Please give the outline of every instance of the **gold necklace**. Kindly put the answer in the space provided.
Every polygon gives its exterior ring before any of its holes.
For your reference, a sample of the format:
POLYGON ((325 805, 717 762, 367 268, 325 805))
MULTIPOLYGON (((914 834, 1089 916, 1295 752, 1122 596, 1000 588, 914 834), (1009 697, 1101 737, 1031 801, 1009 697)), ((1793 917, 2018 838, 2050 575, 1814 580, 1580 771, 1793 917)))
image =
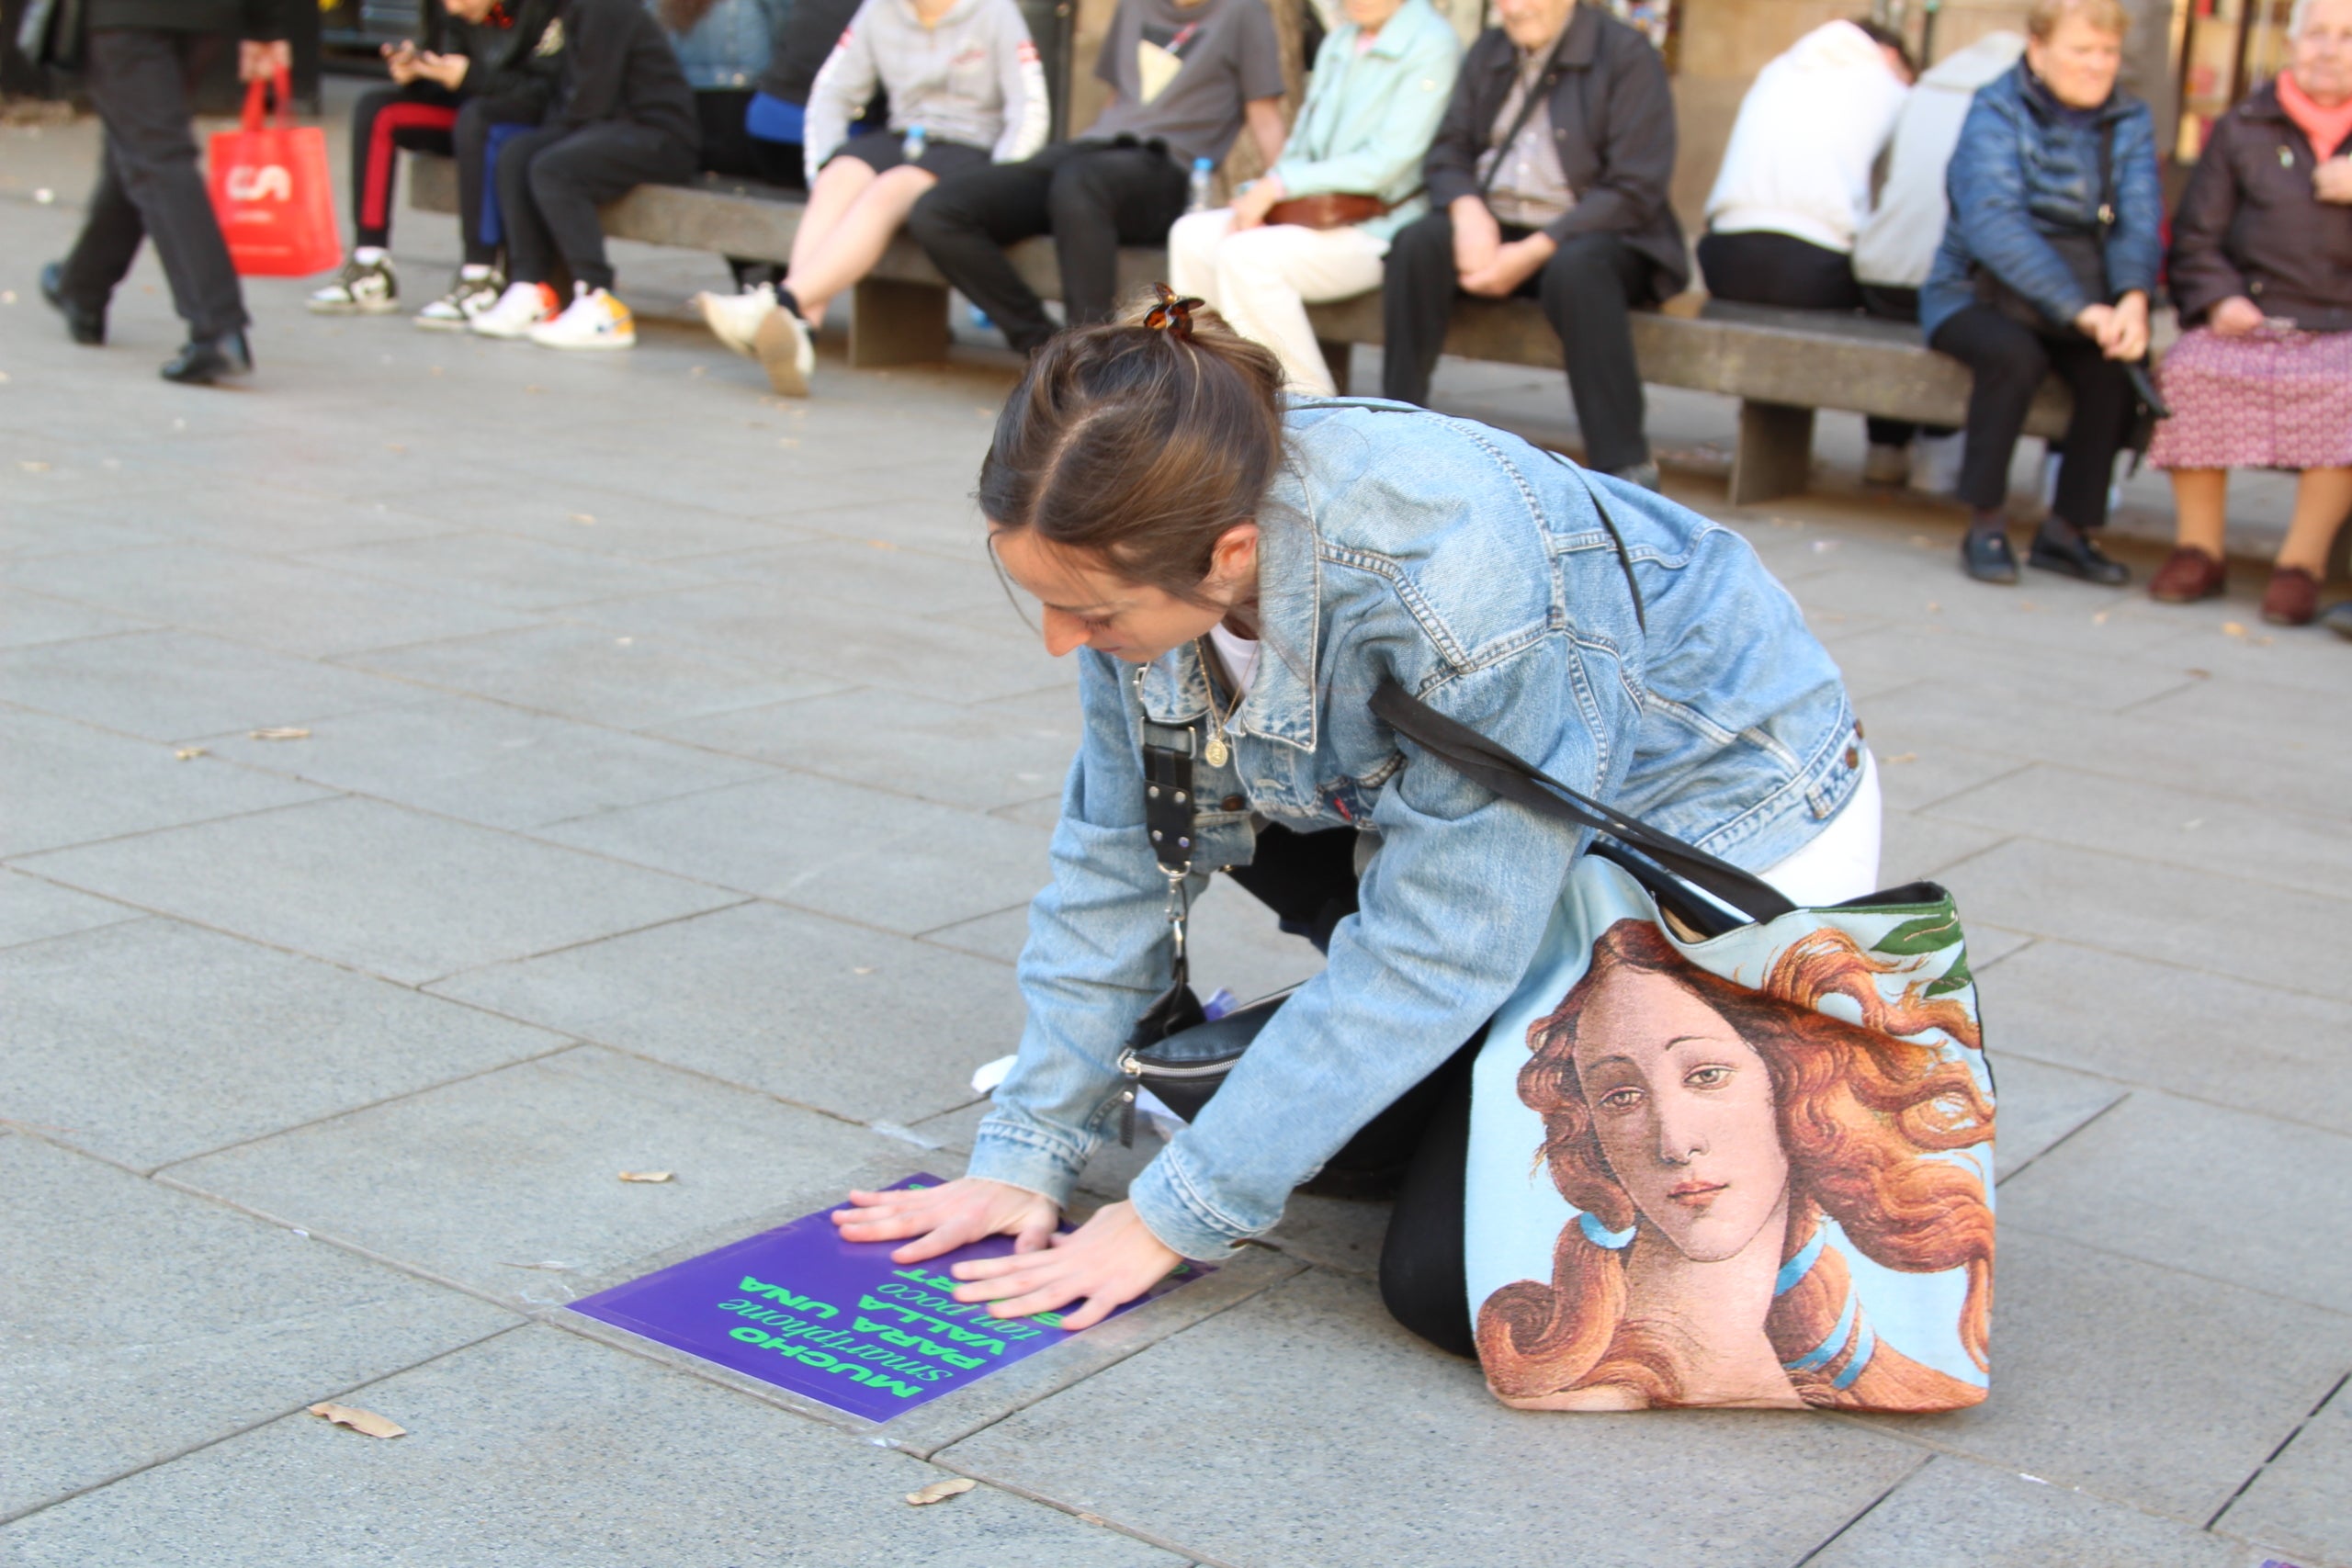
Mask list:
POLYGON ((1215 681, 1209 661, 1215 654, 1205 638, 1196 638, 1196 652, 1201 660, 1213 726, 1204 746, 1203 758, 1213 767, 1224 767, 1230 754, 1224 734, 1226 723, 1238 711, 1238 698, 1230 712, 1219 713, 1215 681))

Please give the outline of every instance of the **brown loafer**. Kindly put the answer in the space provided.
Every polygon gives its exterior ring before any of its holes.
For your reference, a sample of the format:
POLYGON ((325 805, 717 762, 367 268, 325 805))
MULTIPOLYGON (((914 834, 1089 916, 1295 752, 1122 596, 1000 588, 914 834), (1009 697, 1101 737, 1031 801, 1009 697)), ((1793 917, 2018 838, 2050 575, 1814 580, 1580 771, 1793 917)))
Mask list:
POLYGON ((2226 587, 2226 566, 2222 559, 2197 547, 2185 546, 2177 547, 2150 582, 2149 592, 2152 598, 2164 603, 2188 604, 2222 595, 2226 587))
POLYGON ((2263 620, 2274 625, 2299 626, 2310 624, 2318 613, 2320 585, 2314 575, 2301 569, 2284 567, 2274 570, 2263 599, 2260 611, 2263 620))

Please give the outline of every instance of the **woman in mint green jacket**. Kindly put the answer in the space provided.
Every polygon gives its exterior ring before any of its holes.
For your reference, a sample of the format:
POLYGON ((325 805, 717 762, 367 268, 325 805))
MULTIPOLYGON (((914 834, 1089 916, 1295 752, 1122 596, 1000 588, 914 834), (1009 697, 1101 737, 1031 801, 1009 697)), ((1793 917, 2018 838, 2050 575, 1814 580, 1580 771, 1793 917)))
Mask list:
POLYGON ((1427 0, 1344 0, 1349 20, 1322 43, 1306 99, 1280 161, 1267 175, 1245 189, 1230 208, 1190 214, 1177 222, 1169 238, 1170 284, 1181 292, 1210 301, 1235 329, 1275 351, 1295 390, 1326 396, 1337 390, 1308 324, 1306 303, 1350 298, 1379 287, 1390 235, 1425 213, 1421 163, 1447 103, 1461 50, 1452 27, 1427 0), (1355 220, 1327 228, 1267 219, 1278 204, 1334 197, 1368 199, 1323 203, 1300 216, 1325 221, 1340 215, 1355 220))

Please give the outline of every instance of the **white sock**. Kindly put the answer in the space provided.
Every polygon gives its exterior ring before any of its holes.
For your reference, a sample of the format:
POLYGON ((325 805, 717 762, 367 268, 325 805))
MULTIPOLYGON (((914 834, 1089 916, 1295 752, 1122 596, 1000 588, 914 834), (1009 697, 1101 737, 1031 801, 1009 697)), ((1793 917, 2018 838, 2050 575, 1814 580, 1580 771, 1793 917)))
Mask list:
POLYGON ((388 259, 388 252, 383 248, 372 246, 358 246, 353 253, 354 261, 364 265, 380 265, 388 259))

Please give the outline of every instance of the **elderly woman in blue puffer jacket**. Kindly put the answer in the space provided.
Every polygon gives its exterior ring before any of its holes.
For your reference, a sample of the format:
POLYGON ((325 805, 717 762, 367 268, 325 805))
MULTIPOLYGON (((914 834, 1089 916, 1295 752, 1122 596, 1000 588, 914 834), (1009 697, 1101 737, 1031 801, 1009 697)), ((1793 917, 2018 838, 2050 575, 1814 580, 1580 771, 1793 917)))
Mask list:
POLYGON ((2121 584, 2130 574, 2091 541, 2105 522, 2112 464, 2135 406, 2127 367, 2147 355, 2150 293, 2158 278, 2162 204, 2150 110, 2116 87, 2126 17, 2117 0, 2036 0, 2029 14, 2027 55, 2014 69, 1977 91, 1946 176, 1951 217, 1920 301, 1922 329, 1931 347, 1966 362, 1974 374, 1958 494, 1973 511, 1961 553, 1964 571, 1982 581, 2016 582, 2019 570, 2005 529, 2010 461, 2035 389, 2052 367, 2072 385, 2075 409, 2063 447, 2056 497, 2028 553, 2029 564, 2100 584, 2121 584))

